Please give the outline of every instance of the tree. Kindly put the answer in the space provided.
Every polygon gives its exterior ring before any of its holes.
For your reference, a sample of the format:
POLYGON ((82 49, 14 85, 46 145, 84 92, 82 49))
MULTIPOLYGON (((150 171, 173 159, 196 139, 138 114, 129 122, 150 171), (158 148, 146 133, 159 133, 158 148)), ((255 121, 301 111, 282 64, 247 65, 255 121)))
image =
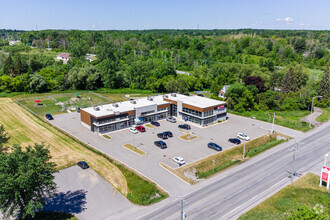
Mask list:
POLYGON ((14 62, 10 54, 9 57, 5 60, 4 65, 4 73, 10 76, 10 77, 14 77, 15 75, 15 67, 14 62))
POLYGON ((319 90, 319 95, 323 96, 324 99, 328 99, 329 91, 329 82, 330 84, 329 77, 329 66, 327 66, 324 71, 324 74, 323 74, 321 82, 320 82, 318 90, 319 90))
POLYGON ((14 145, 11 152, 7 154, 0 154, 0 211, 7 217, 15 215, 18 213, 23 219, 29 217, 34 217, 35 213, 43 208, 45 197, 52 197, 56 191, 56 185, 54 182, 54 176, 56 164, 50 161, 51 158, 49 149, 42 144, 35 144, 34 147, 28 146, 24 152, 19 145, 14 145))
POLYGON ((259 92, 263 92, 265 88, 264 81, 260 76, 248 76, 244 78, 244 82, 246 86, 250 85, 254 85, 258 88, 259 92))
POLYGON ((9 140, 8 133, 5 132, 4 125, 0 125, 0 154, 4 152, 9 148, 7 147, 5 147, 4 144, 6 144, 8 141, 9 140))
POLYGON ((295 92, 299 90, 303 85, 305 85, 308 79, 308 76, 304 69, 302 65, 295 62, 291 63, 286 69, 285 74, 282 81, 282 86, 283 92, 287 92, 291 91, 295 92))
POLYGON ((32 74, 30 78, 30 82, 29 84, 31 92, 43 92, 47 90, 47 83, 44 78, 44 77, 38 74, 33 74, 33 76, 32 74))
POLYGON ((72 57, 81 58, 85 56, 88 51, 89 47, 87 43, 84 40, 80 39, 74 39, 70 41, 69 45, 69 49, 72 57))

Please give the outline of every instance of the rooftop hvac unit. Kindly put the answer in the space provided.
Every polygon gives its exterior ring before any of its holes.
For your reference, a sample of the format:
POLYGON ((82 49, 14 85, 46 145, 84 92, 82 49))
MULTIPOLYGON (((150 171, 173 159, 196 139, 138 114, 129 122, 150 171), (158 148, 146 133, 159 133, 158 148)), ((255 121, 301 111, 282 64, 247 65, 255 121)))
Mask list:
POLYGON ((176 93, 171 93, 171 96, 176 97, 176 93))
POLYGON ((100 109, 100 107, 96 105, 94 107, 93 105, 93 109, 96 111, 99 111, 100 109))
POLYGON ((118 103, 113 103, 112 106, 114 107, 118 107, 119 106, 118 103))
POLYGON ((147 100, 152 101, 153 101, 153 97, 148 97, 147 100))
POLYGON ((132 104, 136 104, 136 100, 132 100, 130 101, 132 104))
POLYGON ((106 109, 106 111, 112 111, 112 109, 106 109))

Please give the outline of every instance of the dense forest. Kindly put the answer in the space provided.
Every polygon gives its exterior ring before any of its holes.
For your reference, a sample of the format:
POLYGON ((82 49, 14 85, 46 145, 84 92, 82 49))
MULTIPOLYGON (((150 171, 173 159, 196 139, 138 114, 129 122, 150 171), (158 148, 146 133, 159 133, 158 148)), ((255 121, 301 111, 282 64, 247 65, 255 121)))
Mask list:
POLYGON ((169 92, 178 92, 186 94, 192 91, 208 90, 217 98, 218 91, 225 85, 231 85, 226 96, 229 107, 239 112, 262 109, 289 110, 308 109, 313 96, 320 95, 324 97, 315 104, 324 107, 329 106, 329 98, 330 31, 303 31, 242 29, 240 30, 156 30, 134 31, 99 31, 57 30, 31 31, 0 30, 0 92, 6 93, 15 92, 39 93, 54 90, 62 91, 70 89, 77 90, 115 89, 120 88, 145 89, 158 93, 169 92), (55 55, 61 52, 69 52, 71 59, 67 64, 54 61, 55 55), (86 54, 95 54, 96 58, 92 63, 85 59, 86 54), (20 40, 21 44, 9 45, 9 40, 20 40), (184 71, 186 74, 177 74, 177 70, 184 71), (319 71, 316 77, 313 71, 319 71))

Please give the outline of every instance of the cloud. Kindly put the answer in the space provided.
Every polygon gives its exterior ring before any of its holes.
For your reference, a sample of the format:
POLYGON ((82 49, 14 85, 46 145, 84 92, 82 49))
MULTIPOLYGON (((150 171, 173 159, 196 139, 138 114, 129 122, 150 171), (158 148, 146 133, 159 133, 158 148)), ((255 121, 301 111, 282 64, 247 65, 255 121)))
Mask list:
POLYGON ((299 23, 299 26, 310 26, 310 24, 303 23, 299 23))
POLYGON ((293 18, 289 17, 287 17, 282 19, 280 18, 276 19, 277 23, 278 22, 289 24, 293 23, 294 19, 293 21, 293 18))

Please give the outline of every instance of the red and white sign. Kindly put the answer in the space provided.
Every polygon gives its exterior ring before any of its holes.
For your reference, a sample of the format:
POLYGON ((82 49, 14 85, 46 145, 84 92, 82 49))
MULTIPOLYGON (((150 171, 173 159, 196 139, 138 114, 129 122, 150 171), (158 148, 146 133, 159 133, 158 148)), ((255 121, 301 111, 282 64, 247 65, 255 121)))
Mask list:
POLYGON ((226 107, 224 106, 218 106, 217 109, 224 109, 226 107))
POLYGON ((329 174, 330 168, 326 167, 323 167, 321 175, 322 176, 322 180, 327 181, 328 181, 329 177, 329 174))

